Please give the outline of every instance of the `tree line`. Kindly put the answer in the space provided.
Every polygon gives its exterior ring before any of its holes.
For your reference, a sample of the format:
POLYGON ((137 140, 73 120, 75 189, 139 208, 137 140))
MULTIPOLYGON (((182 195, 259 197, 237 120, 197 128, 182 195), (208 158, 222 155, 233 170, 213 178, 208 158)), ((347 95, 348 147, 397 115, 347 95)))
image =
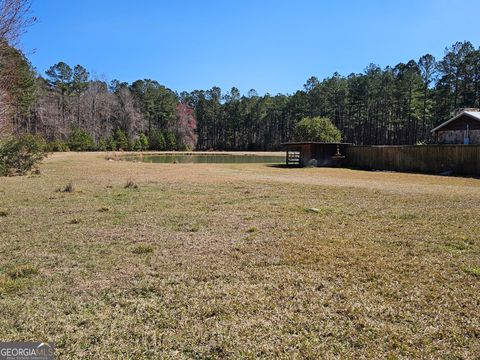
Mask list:
POLYGON ((435 125, 449 118, 457 108, 480 107, 480 50, 466 40, 446 48, 443 58, 438 60, 428 54, 418 59, 383 68, 371 63, 362 73, 343 76, 337 73, 322 80, 311 76, 302 88, 293 94, 260 95, 253 89, 243 96, 235 86, 226 93, 216 86, 211 89, 177 93, 154 80, 146 79, 130 83, 93 78, 82 65, 71 66, 63 62, 56 63, 43 74, 37 74, 23 54, 12 46, 0 46, 0 78, 9 79, 0 90, 0 97, 8 93, 9 115, 2 114, 3 126, 16 134, 39 134, 59 149, 66 145, 75 150, 133 149, 178 150, 194 149, 243 150, 277 150, 284 143, 293 140, 295 125, 305 117, 328 117, 342 133, 343 141, 358 144, 406 144, 427 143, 433 141, 430 131, 435 125))
POLYGON ((437 60, 429 54, 423 56, 417 61, 413 60, 384 68, 371 64, 362 73, 343 76, 337 73, 321 81, 315 77, 309 78, 302 89, 291 95, 258 95, 253 89, 242 97, 235 87, 223 95, 218 87, 205 91, 196 91, 180 94, 180 99, 196 110, 198 129, 198 147, 202 149, 265 150, 278 149, 281 143, 291 141, 296 124, 304 117, 325 117, 330 119, 343 134, 343 141, 358 144, 408 144, 427 143, 433 141, 430 131, 435 125, 448 119, 458 108, 480 107, 480 52, 469 41, 455 43, 445 49, 444 58, 437 60))
POLYGON ((40 134, 48 141, 58 146, 53 150, 61 150, 64 143, 73 150, 144 150, 150 148, 157 150, 179 150, 194 149, 196 141, 194 111, 178 100, 175 93, 153 80, 138 80, 131 84, 123 83, 115 80, 109 83, 100 79, 91 79, 87 70, 81 64, 72 67, 62 61, 48 68, 44 76, 35 76, 33 81, 24 82, 23 94, 33 93, 33 97, 24 100, 29 101, 28 112, 17 111, 12 118, 12 128, 15 133, 27 133, 40 134))

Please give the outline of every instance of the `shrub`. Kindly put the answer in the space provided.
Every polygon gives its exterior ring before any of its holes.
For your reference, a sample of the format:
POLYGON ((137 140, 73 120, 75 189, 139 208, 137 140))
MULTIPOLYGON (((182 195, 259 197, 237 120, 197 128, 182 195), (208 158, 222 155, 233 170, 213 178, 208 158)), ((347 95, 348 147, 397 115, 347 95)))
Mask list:
POLYGON ((327 142, 340 142, 342 138, 341 132, 328 118, 314 117, 315 118, 306 117, 296 124, 294 131, 294 137, 296 141, 304 141, 327 142))
POLYGON ((37 166, 43 159, 46 155, 46 145, 44 140, 40 137, 32 135, 25 135, 18 138, 11 137, 0 141, 0 176, 5 176, 24 175, 37 166))
POLYGON ((66 152, 70 150, 68 146, 64 141, 58 140, 54 140, 47 145, 47 150, 50 152, 66 152))
POLYGON ((95 149, 95 144, 93 139, 87 132, 82 129, 78 128, 73 128, 68 139, 68 145, 71 150, 76 151, 90 151, 95 149))

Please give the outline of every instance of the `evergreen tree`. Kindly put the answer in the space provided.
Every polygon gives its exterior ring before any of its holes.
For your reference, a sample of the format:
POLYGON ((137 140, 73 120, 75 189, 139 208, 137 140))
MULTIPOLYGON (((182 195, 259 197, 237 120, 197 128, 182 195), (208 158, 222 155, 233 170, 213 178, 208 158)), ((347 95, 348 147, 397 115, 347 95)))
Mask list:
POLYGON ((114 134, 114 142, 115 140, 117 150, 128 150, 129 148, 129 142, 127 137, 124 131, 120 129, 117 129, 114 134))
POLYGON ((139 139, 140 149, 141 151, 148 150, 149 146, 149 142, 148 139, 144 133, 141 133, 139 136, 138 141, 139 139))

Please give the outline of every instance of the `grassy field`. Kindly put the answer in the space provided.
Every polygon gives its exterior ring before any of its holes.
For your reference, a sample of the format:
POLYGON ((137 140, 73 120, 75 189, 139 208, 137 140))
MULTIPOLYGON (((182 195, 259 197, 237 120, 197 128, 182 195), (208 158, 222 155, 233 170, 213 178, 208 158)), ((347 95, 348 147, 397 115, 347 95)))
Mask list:
POLYGON ((288 169, 256 164, 147 164, 106 160, 101 153, 51 155, 41 167, 41 175, 0 179, 0 340, 54 340, 59 358, 314 358, 453 358, 478 359, 480 352, 480 180, 420 175, 319 168, 288 169))

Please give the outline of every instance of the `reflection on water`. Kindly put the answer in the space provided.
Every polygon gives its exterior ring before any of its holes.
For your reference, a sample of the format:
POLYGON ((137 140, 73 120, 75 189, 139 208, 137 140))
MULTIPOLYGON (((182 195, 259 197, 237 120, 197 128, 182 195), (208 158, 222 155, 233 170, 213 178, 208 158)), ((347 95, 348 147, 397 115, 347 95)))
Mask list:
POLYGON ((279 155, 270 156, 264 155, 243 155, 221 154, 156 154, 152 155, 128 155, 124 158, 129 161, 136 161, 150 163, 256 163, 279 164, 285 162, 285 155, 279 155))

